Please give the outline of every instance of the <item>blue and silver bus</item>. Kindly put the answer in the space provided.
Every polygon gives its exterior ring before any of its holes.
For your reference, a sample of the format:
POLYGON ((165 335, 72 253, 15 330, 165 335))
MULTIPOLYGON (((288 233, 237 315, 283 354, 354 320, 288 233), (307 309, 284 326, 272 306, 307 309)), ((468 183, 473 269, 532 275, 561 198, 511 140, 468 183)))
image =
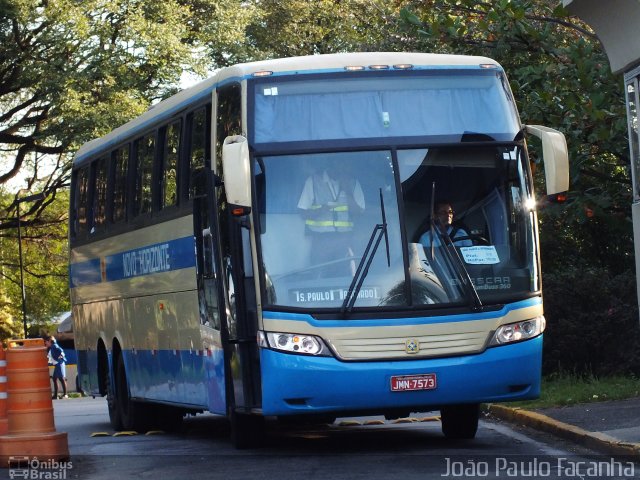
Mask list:
POLYGON ((242 448, 258 438, 265 418, 322 420, 353 415, 405 416, 413 412, 440 411, 445 436, 470 439, 476 435, 480 403, 530 399, 539 396, 544 320, 535 198, 526 135, 541 138, 548 195, 568 190, 568 159, 564 135, 547 127, 522 125, 503 68, 490 58, 416 53, 355 53, 288 58, 243 64, 221 69, 211 78, 156 105, 136 119, 81 147, 74 158, 70 215, 70 282, 80 383, 85 392, 106 396, 114 429, 166 428, 177 425, 186 413, 209 412, 229 416, 233 443, 242 448), (444 204, 450 221, 437 215, 444 204))

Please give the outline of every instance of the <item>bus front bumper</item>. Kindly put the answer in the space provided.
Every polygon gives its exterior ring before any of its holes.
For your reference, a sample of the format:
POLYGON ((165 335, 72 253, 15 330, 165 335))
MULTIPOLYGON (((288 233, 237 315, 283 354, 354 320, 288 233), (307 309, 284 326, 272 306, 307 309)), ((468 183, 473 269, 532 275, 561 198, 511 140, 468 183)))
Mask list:
POLYGON ((397 361, 343 362, 331 357, 318 357, 288 354, 266 349, 261 349, 262 391, 262 409, 264 415, 288 415, 338 412, 369 412, 373 414, 392 410, 405 409, 413 411, 426 411, 435 410, 444 405, 468 403, 503 402, 538 398, 540 390, 543 335, 533 339, 514 344, 490 348, 479 354, 444 358, 397 361), (436 388, 427 390, 391 392, 391 376, 435 374, 436 388))

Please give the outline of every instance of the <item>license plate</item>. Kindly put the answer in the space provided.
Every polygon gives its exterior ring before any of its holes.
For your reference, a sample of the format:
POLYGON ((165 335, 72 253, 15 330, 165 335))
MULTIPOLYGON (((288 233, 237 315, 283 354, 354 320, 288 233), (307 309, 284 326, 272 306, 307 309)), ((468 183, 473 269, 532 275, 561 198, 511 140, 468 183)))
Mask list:
POLYGON ((431 390, 437 388, 436 374, 423 374, 419 375, 414 375, 392 376, 390 380, 390 387, 392 392, 403 391, 431 390))

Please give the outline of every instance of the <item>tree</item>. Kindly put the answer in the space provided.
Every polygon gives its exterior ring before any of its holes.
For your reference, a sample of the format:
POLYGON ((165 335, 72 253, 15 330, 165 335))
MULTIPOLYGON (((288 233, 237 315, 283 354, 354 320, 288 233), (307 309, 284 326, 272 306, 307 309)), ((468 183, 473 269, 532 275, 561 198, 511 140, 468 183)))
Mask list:
MULTIPOLYGON (((37 223, 29 223, 27 217, 21 215, 21 220, 26 221, 22 233, 22 251, 28 325, 45 322, 55 315, 69 309, 69 298, 67 269, 68 263, 68 250, 66 220, 68 215, 68 190, 58 192, 57 198, 40 216, 37 223)), ((19 265, 20 263, 17 230, 6 230, 4 235, 0 238, 0 301, 0 311, 7 319, 0 332, 0 339, 3 334, 22 337, 23 332, 21 290, 19 265)), ((0 208, 6 207, 13 200, 14 196, 0 191, 0 208)))
POLYGON ((225 45, 222 52, 217 44, 211 47, 211 56, 215 64, 220 67, 231 65, 235 63, 273 58, 355 51, 387 50, 394 31, 403 1, 361 0, 321 0, 311 2, 307 0, 248 0, 243 4, 252 13, 242 18, 246 23, 244 34, 225 45))
MULTIPOLYGON (((102 135, 146 110, 150 103, 174 93, 183 70, 204 73, 208 61, 202 53, 204 42, 217 33, 221 40, 244 28, 241 23, 219 22, 219 33, 204 29, 205 18, 216 13, 219 4, 233 4, 241 10, 241 3, 210 0, 183 1, 171 0, 160 2, 141 0, 94 0, 79 2, 68 0, 0 0, 0 162, 0 186, 21 174, 25 178, 29 189, 37 179, 46 178, 43 187, 47 194, 68 185, 69 155, 84 142, 102 135)), ((5 213, 0 229, 15 227, 15 219, 5 213)), ((35 216, 47 206, 47 201, 33 206, 35 216)))
POLYGON ((11 300, 5 293, 0 290, 0 346, 2 346, 4 340, 12 338, 20 338, 21 326, 22 326, 18 320, 18 317, 13 316, 10 311, 11 304, 11 300))
MULTIPOLYGON (((19 196, 42 191, 45 195, 43 200, 21 206, 27 253, 37 250, 57 251, 66 235, 64 228, 67 220, 63 203, 67 202, 71 155, 83 142, 100 136, 145 111, 150 104, 175 92, 183 71, 204 73, 210 61, 204 54, 204 45, 227 44, 245 28, 241 21, 220 16, 213 28, 207 21, 222 10, 244 12, 241 0, 166 0, 161 2, 146 0, 0 0, 0 241, 3 245, 2 266, 3 286, 2 311, 15 312, 20 303, 14 287, 19 273, 15 257, 5 256, 5 252, 17 252, 16 229, 16 202, 19 196)), ((66 274, 53 262, 51 272, 30 261, 26 273, 27 284, 37 288, 26 293, 35 297, 28 304, 36 316, 65 306, 67 300, 57 303, 56 296, 66 300, 68 295, 59 287, 43 286, 44 278, 35 281, 40 275, 58 278, 66 274), (38 305, 36 291, 41 297, 44 291, 50 298, 38 305)))

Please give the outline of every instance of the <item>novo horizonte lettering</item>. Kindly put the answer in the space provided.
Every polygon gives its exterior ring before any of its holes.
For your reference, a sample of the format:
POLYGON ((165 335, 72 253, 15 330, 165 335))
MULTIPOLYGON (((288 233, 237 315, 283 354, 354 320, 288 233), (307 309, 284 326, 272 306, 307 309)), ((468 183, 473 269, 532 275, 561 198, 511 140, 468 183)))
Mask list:
POLYGON ((124 278, 171 270, 169 248, 169 243, 165 243, 124 253, 122 255, 124 278))

